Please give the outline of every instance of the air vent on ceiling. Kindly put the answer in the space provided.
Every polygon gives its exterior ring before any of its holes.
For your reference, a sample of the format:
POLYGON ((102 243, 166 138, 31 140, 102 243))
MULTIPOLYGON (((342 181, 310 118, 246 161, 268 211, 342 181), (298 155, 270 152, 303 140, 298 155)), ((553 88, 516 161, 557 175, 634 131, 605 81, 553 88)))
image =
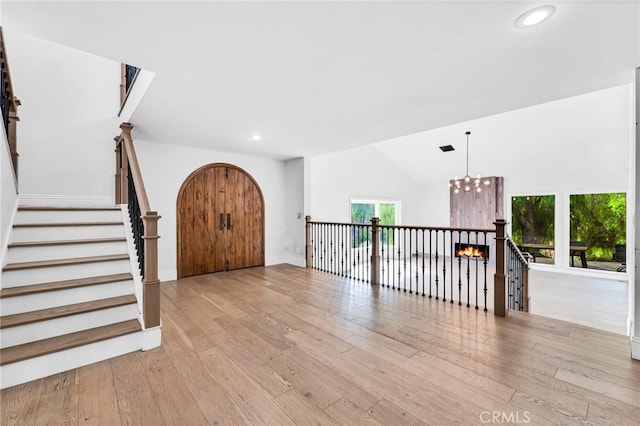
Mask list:
POLYGON ((442 152, 448 152, 453 151, 455 150, 453 146, 451 145, 444 145, 439 147, 442 152))

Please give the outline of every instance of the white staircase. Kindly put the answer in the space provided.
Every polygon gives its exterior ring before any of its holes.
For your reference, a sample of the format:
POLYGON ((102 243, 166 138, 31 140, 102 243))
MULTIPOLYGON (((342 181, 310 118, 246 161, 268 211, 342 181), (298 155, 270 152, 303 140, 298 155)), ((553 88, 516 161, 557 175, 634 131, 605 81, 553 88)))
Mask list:
POLYGON ((129 222, 124 223, 122 210, 117 206, 100 207, 22 206, 18 209, 2 271, 2 287, 0 291, 0 388, 5 388, 70 369, 142 349, 143 343, 140 315, 133 279, 131 261, 125 232, 129 232, 129 222))

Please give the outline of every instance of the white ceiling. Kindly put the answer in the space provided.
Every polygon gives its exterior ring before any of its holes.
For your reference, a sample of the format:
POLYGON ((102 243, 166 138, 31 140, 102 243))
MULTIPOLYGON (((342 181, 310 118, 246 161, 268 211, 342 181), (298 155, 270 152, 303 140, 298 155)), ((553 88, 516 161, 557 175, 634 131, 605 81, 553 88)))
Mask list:
POLYGON ((283 158, 318 155, 414 133, 632 82, 634 68, 640 65, 640 3, 636 2, 553 2, 558 10, 550 21, 528 30, 516 29, 512 23, 521 13, 541 3, 516 1, 488 2, 171 2, 3 2, 2 22, 5 27, 113 59, 137 65, 156 73, 156 77, 132 119, 139 139, 283 158), (249 140, 254 131, 263 135, 260 143, 249 140))

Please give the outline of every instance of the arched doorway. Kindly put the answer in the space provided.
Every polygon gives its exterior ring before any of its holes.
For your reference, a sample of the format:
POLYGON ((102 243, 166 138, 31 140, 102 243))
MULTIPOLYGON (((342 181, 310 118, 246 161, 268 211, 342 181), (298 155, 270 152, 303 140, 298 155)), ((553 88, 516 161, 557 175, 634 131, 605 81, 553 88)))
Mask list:
POLYGON ((183 183, 177 197, 177 278, 214 272, 264 265, 264 200, 261 190, 252 176, 239 167, 225 163, 214 163, 202 167, 193 172, 183 183))

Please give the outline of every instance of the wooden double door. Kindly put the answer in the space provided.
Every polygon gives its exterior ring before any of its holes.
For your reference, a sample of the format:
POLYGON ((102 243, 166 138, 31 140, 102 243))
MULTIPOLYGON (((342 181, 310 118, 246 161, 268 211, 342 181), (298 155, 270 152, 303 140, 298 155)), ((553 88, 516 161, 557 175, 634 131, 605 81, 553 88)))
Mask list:
POLYGON ((194 275, 264 265, 264 200, 261 190, 253 178, 241 168, 225 163, 214 163, 203 167, 193 172, 184 182, 179 192, 177 202, 177 268, 178 278, 194 275))

